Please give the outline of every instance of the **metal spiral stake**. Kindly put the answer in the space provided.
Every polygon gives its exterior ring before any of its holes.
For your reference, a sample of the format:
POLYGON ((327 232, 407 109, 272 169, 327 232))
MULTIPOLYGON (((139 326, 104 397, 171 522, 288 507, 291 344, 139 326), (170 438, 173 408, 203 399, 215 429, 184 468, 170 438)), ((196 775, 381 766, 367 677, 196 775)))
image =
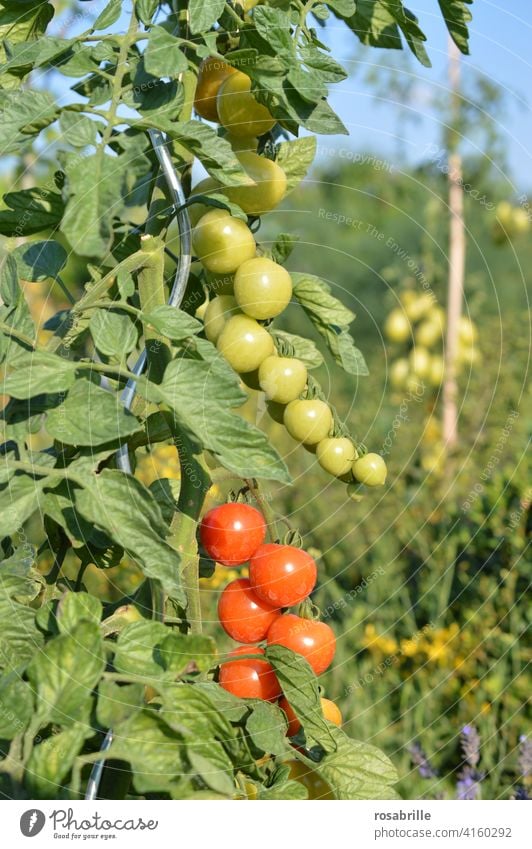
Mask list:
MULTIPOLYGON (((186 201, 179 176, 172 162, 166 143, 164 134, 156 130, 149 130, 149 136, 173 200, 173 214, 177 219, 180 243, 180 252, 173 284, 168 302, 171 307, 179 308, 185 294, 191 263, 191 231, 188 210, 184 205, 186 201)), ((94 764, 86 789, 85 800, 96 800, 106 759, 102 758, 94 764)), ((126 473, 131 473, 132 469, 127 445, 123 444, 116 453, 117 468, 126 473)), ((136 382, 130 379, 122 394, 122 401, 125 408, 130 409, 136 393, 136 382)), ((131 370, 135 375, 140 376, 146 367, 147 359, 146 349, 143 349, 131 370)), ((113 730, 109 728, 100 749, 101 753, 108 752, 113 740, 113 730)))

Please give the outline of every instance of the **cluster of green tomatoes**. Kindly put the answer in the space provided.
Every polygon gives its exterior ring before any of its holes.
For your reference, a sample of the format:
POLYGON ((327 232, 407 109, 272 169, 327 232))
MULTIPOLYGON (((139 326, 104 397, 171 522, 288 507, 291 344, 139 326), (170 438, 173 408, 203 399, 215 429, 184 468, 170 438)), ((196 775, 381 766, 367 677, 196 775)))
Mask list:
POLYGON ((268 324, 285 310, 292 298, 292 281, 289 272, 273 259, 260 254, 248 221, 277 207, 286 193, 286 174, 277 163, 256 152, 258 137, 270 131, 275 123, 267 108, 256 101, 251 92, 251 81, 247 75, 214 58, 205 60, 200 67, 195 107, 200 115, 223 126, 241 164, 252 180, 253 184, 222 189, 210 176, 192 189, 195 196, 220 191, 247 214, 248 222, 233 216, 226 210, 199 203, 191 205, 191 219, 194 226, 192 241, 194 253, 202 267, 202 273, 212 296, 197 314, 204 320, 205 334, 231 366, 250 385, 255 385, 263 391, 268 402, 282 407, 282 420, 289 434, 297 441, 314 450, 320 466, 331 475, 371 486, 383 485, 386 477, 386 466, 379 454, 360 455, 352 439, 335 435, 333 412, 325 400, 306 396, 308 378, 306 364, 295 356, 280 356, 268 324))

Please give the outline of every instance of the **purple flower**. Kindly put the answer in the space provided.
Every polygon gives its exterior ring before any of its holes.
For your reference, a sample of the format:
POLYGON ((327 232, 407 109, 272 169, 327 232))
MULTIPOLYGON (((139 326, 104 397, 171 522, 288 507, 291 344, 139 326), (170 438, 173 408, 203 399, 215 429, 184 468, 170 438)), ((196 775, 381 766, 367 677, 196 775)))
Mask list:
POLYGON ((475 800, 480 798, 480 783, 483 777, 471 767, 466 765, 460 774, 457 784, 457 799, 462 800, 475 800))
POLYGON ((413 764, 418 767, 419 774, 422 778, 427 779, 437 777, 438 773, 432 766, 422 748, 418 743, 415 743, 408 747, 408 748, 413 764))
POLYGON ((476 728, 472 726, 467 725, 463 727, 461 735, 461 747, 466 763, 473 768, 477 766, 480 758, 480 737, 476 728))
POLYGON ((518 762, 521 776, 524 778, 528 778, 532 773, 532 741, 524 735, 520 735, 520 742, 519 755, 518 762))

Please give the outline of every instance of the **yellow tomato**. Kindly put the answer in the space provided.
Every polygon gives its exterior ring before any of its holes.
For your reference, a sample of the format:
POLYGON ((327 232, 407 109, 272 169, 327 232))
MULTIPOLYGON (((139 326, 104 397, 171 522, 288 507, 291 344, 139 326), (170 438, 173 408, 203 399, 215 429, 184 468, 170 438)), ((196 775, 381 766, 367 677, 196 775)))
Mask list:
POLYGON ((202 61, 199 67, 198 77, 194 101, 194 108, 199 115, 207 120, 219 123, 217 107, 217 97, 221 84, 230 76, 238 72, 222 60, 215 57, 208 57, 202 61))
POLYGON ((208 340, 215 344, 228 320, 239 311, 236 299, 230 295, 220 295, 209 302, 204 317, 204 328, 205 334, 208 340))
POLYGON ((232 136, 239 137, 258 137, 272 129, 276 121, 265 106, 257 102, 251 91, 251 80, 245 73, 237 72, 226 79, 219 88, 217 99, 217 108, 220 121, 232 136))
POLYGON ((391 341, 396 343, 400 343, 408 340, 411 334, 411 325, 404 311, 400 308, 396 308, 390 312, 386 320, 384 328, 386 337, 391 341))
POLYGON ((242 151, 237 154, 240 163, 255 185, 223 187, 221 191, 227 196, 229 200, 240 206, 243 211, 250 215, 259 215, 267 213, 279 205, 286 192, 287 182, 285 172, 277 163, 265 157, 251 151, 242 151))
POLYGON ((193 232, 193 245, 196 255, 207 270, 216 274, 231 274, 244 262, 255 255, 256 247, 252 233, 242 220, 232 217, 228 211, 220 209, 212 209, 200 219, 193 232))

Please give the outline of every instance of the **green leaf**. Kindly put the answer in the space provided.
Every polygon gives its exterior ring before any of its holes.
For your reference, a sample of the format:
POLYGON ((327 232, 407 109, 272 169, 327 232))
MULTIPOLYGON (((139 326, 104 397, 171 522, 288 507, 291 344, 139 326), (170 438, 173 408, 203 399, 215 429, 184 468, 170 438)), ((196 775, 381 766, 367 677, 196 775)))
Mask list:
POLYGON ((175 678, 179 677, 192 668, 206 673, 213 666, 217 655, 216 644, 211 637, 199 635, 186 635, 170 632, 158 646, 156 650, 156 656, 164 670, 171 672, 175 678))
POLYGON ((164 336, 174 341, 181 341, 189 337, 199 333, 203 330, 203 324, 198 320, 179 309, 165 305, 161 305, 142 315, 140 319, 148 323, 164 336))
POLYGON ((99 685, 96 712, 97 721, 104 729, 109 729, 126 720, 145 705, 144 695, 146 690, 143 684, 137 684, 119 685, 113 681, 102 680, 99 685))
POLYGON ((329 55, 318 48, 315 45, 309 44, 300 48, 300 55, 304 64, 321 78, 325 83, 334 83, 339 82, 347 78, 347 73, 344 68, 329 55))
POLYGON ((285 331, 275 329, 272 332, 276 345, 278 351, 281 356, 291 356, 296 357, 304 363, 308 369, 316 368, 323 364, 323 357, 313 341, 307 338, 291 334, 285 331))
POLYGON ((135 348, 138 340, 138 333, 128 314, 113 310, 97 309, 92 313, 89 326, 91 335, 98 351, 106 356, 115 357, 122 359, 135 348))
POLYGON ((281 143, 279 147, 276 159, 277 164, 284 170, 287 178, 287 191, 294 189, 305 176, 313 162, 316 152, 316 138, 313 136, 307 136, 300 139, 281 143))
POLYGON ((67 592, 60 600, 56 612, 56 618, 60 633, 69 633, 75 629, 80 620, 88 620, 99 625, 102 614, 102 604, 99 599, 85 592, 67 592))
POLYGON ((168 792, 174 782, 178 781, 186 768, 184 761, 184 748, 181 736, 172 731, 156 712, 148 708, 132 714, 128 719, 114 727, 114 739, 108 753, 110 757, 124 760, 130 764, 134 773, 133 782, 138 793, 147 793, 168 792))
POLYGON ((27 726, 33 713, 33 695, 28 684, 20 678, 18 673, 12 672, 0 676, 0 739, 10 740, 22 733, 27 726))
POLYGON ((29 143, 43 129, 53 122, 57 116, 57 107, 51 95, 43 91, 22 89, 17 91, 0 91, 0 119, 2 127, 2 140, 0 149, 3 155, 12 154, 19 154, 21 149, 29 143))
POLYGON ((253 18, 253 22, 257 31, 265 40, 276 54, 290 59, 294 53, 295 43, 290 32, 290 17, 288 13, 279 9, 266 6, 259 6, 254 9, 253 18))
POLYGON ((2 578, 0 576, 0 667, 7 669, 20 670, 39 652, 44 641, 44 637, 35 624, 35 611, 31 608, 16 601, 5 591, 2 578))
POLYGON ((39 699, 37 712, 44 720, 63 725, 74 725, 78 718, 80 711, 91 698, 92 691, 96 686, 105 668, 105 659, 100 629, 95 623, 83 620, 67 634, 62 634, 49 641, 44 648, 28 667, 27 674, 39 699))
POLYGON ((343 17, 349 17, 355 13, 356 5, 355 0, 326 0, 326 5, 343 17))
POLYGON ((71 111, 65 110, 61 113, 60 122, 60 127, 65 141, 75 147, 83 148, 89 145, 95 145, 97 137, 97 130, 98 124, 87 117, 71 111))
POLYGON ((388 757, 374 746, 351 739, 342 730, 331 725, 331 730, 336 746, 336 750, 326 755, 319 764, 318 771, 329 784, 337 798, 342 800, 365 799, 369 800, 384 799, 399 799, 398 794, 394 791, 392 786, 398 779, 397 773, 388 757))
POLYGON ((278 707, 267 702, 253 702, 252 710, 246 722, 246 731, 259 755, 265 753, 281 755, 287 751, 287 742, 286 738, 287 724, 284 714, 278 707))
POLYGON ((355 346, 354 341, 349 331, 345 329, 339 330, 324 326, 321 328, 317 325, 320 331, 326 340, 329 348, 336 362, 349 374, 363 376, 367 376, 369 372, 365 359, 361 351, 355 346))
POLYGON ((430 62, 423 46, 426 37, 419 27, 415 16, 403 6, 402 0, 357 0, 355 14, 349 17, 345 17, 346 22, 363 44, 376 47, 392 49, 402 49, 402 45, 400 33, 404 35, 410 48, 422 64, 430 67, 430 62))
POLYGON ((329 285, 316 276, 304 273, 296 273, 292 272, 293 290, 297 299, 307 314, 311 317, 316 317, 320 322, 341 327, 349 325, 355 318, 355 314, 350 310, 339 300, 332 295, 329 285))
POLYGON ((50 278, 55 279, 66 265, 68 257, 67 253, 61 244, 52 240, 45 240, 22 245, 16 248, 12 254, 16 262, 20 279, 32 282, 40 282, 50 278))
POLYGON ((166 403, 172 408, 183 425, 203 443, 204 447, 217 454, 222 464, 242 477, 261 477, 288 482, 290 478, 284 462, 270 444, 263 432, 232 412, 231 408, 242 404, 244 398, 235 375, 228 376, 226 364, 218 366, 218 360, 208 363, 185 359, 172 361, 167 367, 162 384, 158 387, 166 403))
POLYGON ((84 725, 79 724, 73 727, 54 734, 34 747, 27 764, 25 774, 25 785, 32 799, 42 799, 61 798, 63 794, 63 784, 71 769, 75 759, 82 749, 86 738, 93 732, 84 725))
POLYGON ((156 77, 166 77, 175 78, 188 69, 187 59, 181 47, 181 39, 177 38, 160 26, 152 26, 149 32, 149 41, 144 56, 144 66, 146 71, 156 77))
POLYGON ((243 169, 230 144, 226 139, 219 137, 215 130, 207 125, 196 120, 174 123, 169 136, 175 139, 191 153, 197 156, 208 172, 223 185, 246 185, 252 181, 243 169))
POLYGON ((4 195, 4 202, 10 208, 0 210, 0 233, 7 236, 28 236, 55 227, 60 223, 64 207, 61 196, 57 193, 36 187, 16 192, 9 192, 4 195))
POLYGON ((287 233, 280 233, 277 237, 273 246, 270 252, 271 258, 276 262, 283 265, 290 256, 300 237, 296 235, 287 233))
POLYGON ((17 361, 17 370, 8 375, 2 383, 3 392, 15 398, 26 399, 44 393, 57 393, 67 391, 75 383, 76 364, 52 353, 39 350, 40 351, 25 352, 17 361))
POLYGON ((192 34, 206 32, 218 20, 224 10, 225 0, 208 0, 208 3, 203 0, 190 0, 188 5, 189 13, 189 23, 192 34))
POLYGON ((9 536, 21 529, 26 521, 39 507, 41 500, 44 483, 42 478, 37 480, 25 475, 18 474, 0 489, 0 497, 2 501, 2 508, 0 514, 0 537, 9 536))
POLYGON ((8 61, 4 67, 12 73, 16 71, 18 76, 24 77, 33 69, 50 64, 63 54, 67 53, 75 42, 75 40, 56 37, 42 36, 23 43, 13 44, 9 41, 5 42, 8 61))
POLYGON ((330 730, 330 724, 324 719, 321 706, 317 679, 307 661, 299 655, 283 646, 274 645, 266 648, 266 655, 274 669, 285 696, 300 721, 307 740, 307 746, 317 743, 326 751, 332 751, 336 746, 330 730))
POLYGON ((19 284, 17 267, 16 262, 12 254, 6 254, 3 258, 0 267, 0 299, 5 306, 15 305, 21 296, 21 290, 19 284))
POLYGON ((76 491, 76 507, 84 517, 102 529, 134 559, 138 562, 146 576, 160 580, 165 590, 182 605, 186 601, 181 582, 179 554, 165 540, 167 528, 159 507, 149 490, 133 477, 114 470, 103 469, 99 474, 84 480, 84 488, 76 491))
POLYGON ((163 623, 146 620, 132 623, 124 628, 117 639, 114 661, 114 666, 117 671, 126 674, 134 674, 148 677, 153 676, 160 677, 164 671, 160 655, 156 654, 155 650, 158 645, 164 642, 171 632, 163 623))
POLYGON ((472 4, 473 0, 438 0, 440 8, 448 30, 453 40, 461 52, 467 56, 469 53, 469 37, 468 24, 472 19, 472 14, 467 6, 472 4))
POLYGON ((106 29, 116 22, 120 16, 122 8, 122 0, 111 0, 108 4, 96 19, 91 28, 93 31, 106 29))
POLYGON ((159 6, 159 0, 135 0, 135 7, 137 15, 141 22, 147 26, 150 24, 153 17, 159 6))
POLYGON ((213 790, 228 798, 232 798, 235 791, 235 785, 232 762, 221 744, 215 740, 193 742, 187 748, 187 757, 193 772, 200 776, 207 785, 213 790))
POLYGON ((294 65, 290 70, 287 79, 287 84, 289 83, 303 100, 311 104, 315 104, 327 94, 327 87, 321 75, 312 69, 306 70, 300 65, 294 65))
MULTIPOLYGON (((46 29, 47 25, 54 15, 54 8, 49 2, 25 3, 26 9, 21 9, 22 3, 15 0, 0 0, 0 63, 4 63, 6 56, 6 41, 9 47, 23 43, 31 39, 36 40, 46 29)), ((30 69, 23 69, 23 73, 6 72, 5 67, 0 70, 0 87, 5 88, 17 87, 22 79, 30 69)))

